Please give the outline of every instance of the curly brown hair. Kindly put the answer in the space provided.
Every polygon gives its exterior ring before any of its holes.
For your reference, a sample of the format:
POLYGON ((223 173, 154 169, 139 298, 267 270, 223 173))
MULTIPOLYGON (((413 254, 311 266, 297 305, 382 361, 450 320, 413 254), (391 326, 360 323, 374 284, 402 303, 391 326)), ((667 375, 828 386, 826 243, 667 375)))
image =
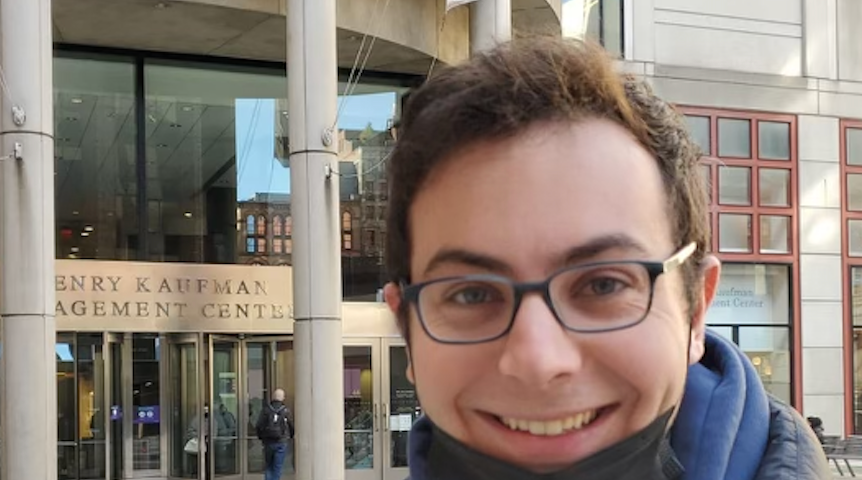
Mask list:
MULTIPOLYGON (((686 288, 685 295, 690 311, 697 307, 700 284, 699 265, 704 257, 709 235, 705 184, 698 170, 701 152, 688 133, 684 119, 673 106, 657 97, 647 83, 617 72, 610 56, 600 47, 588 42, 548 37, 518 38, 475 56, 465 63, 442 70, 413 92, 405 103, 396 145, 388 164, 390 199, 387 227, 387 266, 391 281, 410 283, 411 237, 409 227, 410 206, 431 172, 458 151, 478 141, 511 138, 540 122, 576 122, 591 118, 609 119, 628 130, 656 160, 668 199, 668 213, 672 221, 672 237, 678 248, 695 241, 698 248, 683 270, 686 288)), ((401 332, 408 338, 408 306, 403 303, 397 318, 401 332)))

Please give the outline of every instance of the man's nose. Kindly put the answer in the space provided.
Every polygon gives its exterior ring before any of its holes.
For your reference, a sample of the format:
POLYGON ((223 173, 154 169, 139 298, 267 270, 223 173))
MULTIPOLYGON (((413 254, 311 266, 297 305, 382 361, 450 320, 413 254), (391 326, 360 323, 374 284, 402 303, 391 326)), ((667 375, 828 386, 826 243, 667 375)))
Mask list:
POLYGON ((524 296, 517 312, 511 330, 505 338, 505 349, 499 361, 499 369, 505 375, 516 378, 525 385, 540 389, 547 388, 560 381, 577 373, 583 366, 583 353, 577 343, 563 326, 559 322, 540 294, 531 294, 524 296))

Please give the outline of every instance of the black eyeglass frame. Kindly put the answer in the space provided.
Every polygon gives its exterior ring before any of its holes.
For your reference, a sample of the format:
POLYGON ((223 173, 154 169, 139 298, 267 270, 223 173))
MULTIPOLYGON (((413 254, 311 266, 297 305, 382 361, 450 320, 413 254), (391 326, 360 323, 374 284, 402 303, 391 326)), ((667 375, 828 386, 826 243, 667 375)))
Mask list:
POLYGON ((696 243, 690 243, 663 261, 643 261, 629 260, 596 262, 565 267, 553 273, 545 281, 533 282, 516 282, 507 277, 489 274, 482 274, 440 278, 416 284, 408 285, 403 283, 400 285, 401 301, 413 306, 423 330, 432 339, 440 344, 469 345, 491 342, 507 335, 511 330, 524 295, 534 292, 539 293, 559 324, 568 331, 591 334, 611 332, 630 328, 643 322, 650 313, 653 301, 656 281, 662 274, 671 272, 686 262, 697 249, 696 243), (563 321, 551 298, 550 285, 555 278, 567 272, 606 265, 619 265, 621 264, 635 264, 644 267, 650 279, 650 291, 647 305, 642 316, 633 322, 606 328, 588 329, 571 327, 563 321), (514 294, 514 300, 511 317, 506 327, 500 334, 476 340, 456 340, 442 339, 432 334, 425 322, 419 302, 422 290, 428 286, 454 280, 496 282, 510 285, 514 294))

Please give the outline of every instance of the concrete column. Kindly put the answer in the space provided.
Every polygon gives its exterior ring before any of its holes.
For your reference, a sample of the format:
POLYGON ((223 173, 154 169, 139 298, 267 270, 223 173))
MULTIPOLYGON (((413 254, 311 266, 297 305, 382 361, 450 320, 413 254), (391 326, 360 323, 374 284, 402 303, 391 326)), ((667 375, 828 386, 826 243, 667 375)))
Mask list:
POLYGON ((471 54, 491 49, 497 44, 510 40, 512 35, 512 15, 511 0, 479 0, 470 4, 470 38, 471 54))
POLYGON ((57 408, 55 365, 54 274, 54 171, 51 0, 0 0, 0 62, 9 93, 0 92, 0 157, 8 157, 19 145, 20 159, 8 158, 0 161, 0 316, 2 320, 2 354, 0 358, 0 422, 2 426, 2 479, 56 480, 57 476, 57 408))
POLYGON ((341 303, 342 299, 340 246, 339 189, 336 131, 332 130, 336 119, 337 83, 336 36, 336 0, 288 0, 288 96, 291 190, 291 212, 293 219, 293 274, 295 319, 294 344, 296 363, 296 464, 298 480, 340 480, 344 478, 343 352, 342 347, 341 303))
POLYGON ((803 411, 806 416, 822 417, 827 434, 844 435, 844 391, 842 274, 841 257, 841 184, 839 162, 839 122, 837 118, 803 115, 798 117, 798 146, 799 168, 798 174, 800 217, 798 230, 800 250, 802 361, 803 411))

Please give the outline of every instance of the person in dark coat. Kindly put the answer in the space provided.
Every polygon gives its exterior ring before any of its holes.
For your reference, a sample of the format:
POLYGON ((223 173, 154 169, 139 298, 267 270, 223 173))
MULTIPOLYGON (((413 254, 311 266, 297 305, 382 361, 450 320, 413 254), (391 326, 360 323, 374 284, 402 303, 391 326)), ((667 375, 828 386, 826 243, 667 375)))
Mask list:
POLYGON ((255 426, 257 435, 264 445, 265 469, 265 480, 279 480, 288 454, 288 445, 294 434, 294 428, 289 408, 285 404, 285 392, 281 389, 275 389, 271 403, 263 407, 255 426))
POLYGON ((810 480, 832 478, 821 446, 798 412, 766 391, 753 365, 739 347, 706 329, 707 311, 719 285, 721 264, 707 249, 711 242, 706 186, 702 176, 701 153, 675 108, 657 97, 644 81, 618 73, 611 58, 597 46, 571 39, 521 37, 438 72, 410 94, 401 118, 397 143, 388 161, 390 198, 386 245, 390 280, 383 293, 409 349, 408 377, 415 386, 424 414, 413 426, 409 440, 409 465, 411 480, 810 480))

